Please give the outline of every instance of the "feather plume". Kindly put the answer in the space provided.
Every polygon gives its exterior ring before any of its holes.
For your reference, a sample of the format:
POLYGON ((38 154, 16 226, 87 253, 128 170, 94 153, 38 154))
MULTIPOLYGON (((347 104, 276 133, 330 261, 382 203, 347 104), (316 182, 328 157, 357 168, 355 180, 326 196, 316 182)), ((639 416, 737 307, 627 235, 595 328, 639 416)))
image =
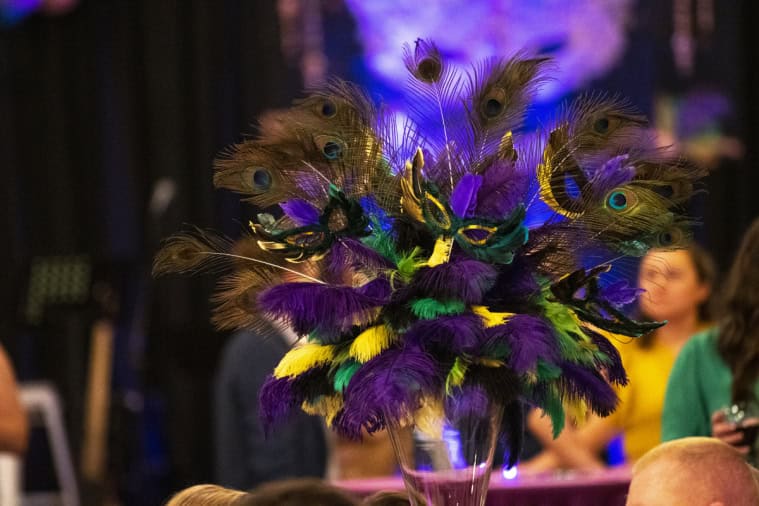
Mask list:
POLYGON ((258 306, 263 313, 291 325, 294 331, 300 335, 306 335, 315 330, 321 334, 339 334, 348 330, 355 324, 371 322, 376 316, 378 308, 389 301, 389 284, 383 280, 375 280, 365 285, 364 289, 345 286, 332 286, 306 282, 287 283, 274 286, 260 293, 257 298, 258 306))
POLYGON ((455 357, 454 363, 446 377, 445 384, 446 393, 450 395, 453 387, 459 387, 463 384, 469 364, 459 357, 455 357))
POLYGON ((195 228, 192 230, 176 234, 163 241, 161 248, 156 255, 153 262, 153 276, 161 276, 166 274, 207 272, 211 270, 228 267, 231 261, 228 255, 232 245, 232 241, 212 232, 195 228))
MULTIPOLYGON (((539 86, 544 80, 541 73, 549 60, 545 58, 530 59, 520 55, 509 60, 491 59, 487 60, 475 70, 470 78, 467 103, 469 119, 474 136, 473 142, 477 155, 491 152, 497 148, 505 134, 516 129, 520 126, 527 107, 533 98, 539 86)), ((475 163, 481 159, 476 156, 470 161, 475 163)))
POLYGON ((467 304, 477 304, 481 302, 484 295, 494 284, 497 272, 492 266, 475 260, 462 259, 454 262, 445 263, 432 267, 421 268, 417 273, 414 279, 414 291, 421 296, 433 297, 444 300, 460 300, 467 304))
POLYGON ((333 345, 323 345, 308 343, 290 350, 282 359, 274 371, 274 377, 278 379, 287 377, 291 378, 299 376, 312 369, 329 364, 334 357, 336 352, 336 347, 333 345))
POLYGON ((473 314, 460 314, 462 315, 443 316, 430 320, 421 320, 412 325, 402 337, 405 342, 429 351, 438 349, 447 351, 454 354, 474 354, 483 346, 486 340, 486 335, 480 318, 473 314))
POLYGON ((451 315, 463 313, 466 308, 464 303, 460 301, 442 301, 431 298, 423 298, 411 301, 411 312, 417 317, 421 319, 433 319, 443 315, 451 315))
POLYGON ((356 337, 350 346, 348 355, 361 363, 365 363, 389 348, 395 339, 395 335, 389 327, 385 325, 377 325, 368 328, 356 337))
POLYGON ((557 345, 557 338, 551 325, 543 319, 529 315, 514 315, 505 324, 488 328, 488 347, 494 347, 501 343, 505 344, 510 351, 509 356, 510 367, 519 374, 523 374, 533 370, 537 365, 538 359, 554 363, 558 362, 559 356, 557 345))
POLYGON ((483 183, 483 177, 475 174, 465 174, 458 182, 452 193, 450 200, 450 206, 454 213, 461 218, 470 218, 474 216, 478 201, 478 192, 483 183))
POLYGON ((492 401, 485 389, 479 386, 467 385, 463 387, 455 389, 452 394, 446 397, 445 404, 445 411, 447 418, 455 423, 465 418, 470 417, 476 419, 481 419, 486 418, 491 408, 492 401))
POLYGON ((405 348, 393 348, 367 362, 353 377, 344 394, 345 402, 345 410, 342 418, 339 422, 344 433, 358 437, 362 427, 371 433, 384 429, 388 417, 392 420, 405 420, 421 406, 421 400, 425 395, 438 396, 443 387, 440 368, 431 356, 420 349, 407 347, 405 348))
POLYGON ((560 383, 562 395, 571 400, 584 400, 593 412, 601 416, 606 416, 613 412, 618 402, 618 398, 612 387, 608 384, 597 370, 584 368, 572 362, 565 362, 560 365, 562 372, 560 383))

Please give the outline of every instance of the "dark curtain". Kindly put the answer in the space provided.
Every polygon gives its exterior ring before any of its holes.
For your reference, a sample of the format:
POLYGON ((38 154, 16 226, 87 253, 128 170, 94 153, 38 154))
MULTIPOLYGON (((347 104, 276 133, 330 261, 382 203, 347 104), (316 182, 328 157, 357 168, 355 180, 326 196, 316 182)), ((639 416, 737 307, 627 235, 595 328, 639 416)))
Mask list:
POLYGON ((285 105, 301 88, 298 75, 281 56, 276 1, 102 0, 81 2, 71 13, 57 17, 36 16, 0 31, 0 190, 6 211, 3 267, 13 280, 2 287, 3 341, 17 360, 21 379, 51 378, 58 382, 66 403, 68 427, 75 451, 79 446, 89 326, 98 311, 90 307, 80 310, 74 326, 70 311, 63 319, 47 317, 42 325, 28 326, 23 319, 27 273, 33 258, 72 254, 88 255, 100 280, 107 282, 118 295, 113 421, 117 433, 111 451, 122 490, 137 505, 165 499, 165 491, 212 480, 210 388, 217 355, 225 340, 208 325, 210 279, 149 280, 149 265, 159 240, 187 223, 236 234, 244 217, 235 196, 212 189, 212 160, 222 148, 240 139, 263 109, 285 105), (146 478, 160 482, 152 490, 146 478))

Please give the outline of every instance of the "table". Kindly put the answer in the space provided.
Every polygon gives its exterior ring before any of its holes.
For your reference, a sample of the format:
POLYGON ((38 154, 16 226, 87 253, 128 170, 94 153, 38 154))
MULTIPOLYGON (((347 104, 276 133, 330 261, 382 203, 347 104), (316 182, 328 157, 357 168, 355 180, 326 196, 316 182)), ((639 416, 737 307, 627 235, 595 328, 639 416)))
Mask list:
MULTIPOLYGON (((535 476, 519 476, 513 479, 505 479, 499 471, 492 473, 486 506, 624 506, 630 479, 629 469, 618 468, 591 473, 580 473, 572 472, 535 476)), ((380 490, 404 490, 404 485, 400 477, 336 481, 334 484, 359 496, 367 496, 380 490)))

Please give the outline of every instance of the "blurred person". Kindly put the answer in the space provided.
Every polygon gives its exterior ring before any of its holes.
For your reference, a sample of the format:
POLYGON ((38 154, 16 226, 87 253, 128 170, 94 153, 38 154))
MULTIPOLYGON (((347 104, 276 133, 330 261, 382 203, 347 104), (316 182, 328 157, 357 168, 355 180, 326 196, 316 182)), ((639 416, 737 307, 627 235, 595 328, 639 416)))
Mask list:
POLYGON ((734 424, 728 423, 722 409, 733 404, 744 405, 757 404, 759 389, 759 217, 753 222, 745 234, 728 276, 723 295, 721 316, 717 327, 694 337, 684 348, 676 362, 669 380, 662 422, 664 441, 690 436, 714 436, 729 444, 736 445, 743 454, 749 453, 749 446, 743 444, 743 436, 734 424))
POLYGON ((325 428, 320 418, 298 412, 266 434, 259 418, 259 392, 267 377, 291 347, 296 336, 287 337, 286 330, 270 325, 261 334, 243 330, 235 333, 223 351, 215 392, 215 427, 216 479, 222 485, 237 488, 248 489, 262 483, 280 479, 300 477, 325 477, 328 456, 325 428))
POLYGON ((190 487, 180 491, 171 498, 166 504, 166 506, 231 506, 239 504, 239 501, 247 495, 246 492, 229 489, 217 485, 209 484, 202 484, 190 487))
POLYGON ((603 468, 605 464, 600 455, 613 439, 622 434, 626 461, 634 462, 661 441, 661 419, 668 376, 678 354, 689 338, 710 325, 709 300, 716 276, 716 268, 710 255, 695 243, 685 249, 673 250, 652 250, 643 259, 640 266, 638 284, 645 291, 639 298, 640 311, 645 320, 666 321, 666 325, 630 343, 617 344, 630 384, 617 390, 620 400, 617 410, 608 417, 590 416, 586 424, 574 430, 570 427, 554 441, 549 419, 535 410, 528 416, 527 426, 541 442, 546 451, 519 466, 522 472, 537 472, 558 468, 570 468, 588 470, 603 468))
MULTIPOLYGON (((234 333, 223 349, 215 385, 214 412, 215 431, 214 438, 216 456, 215 465, 216 481, 224 486, 241 489, 249 489, 263 483, 290 478, 310 477, 321 478, 326 476, 328 451, 326 429, 321 418, 298 411, 265 434, 259 411, 259 392, 264 383, 283 357, 299 340, 289 327, 275 322, 264 322, 257 332, 242 330, 234 333)), ((248 251, 259 248, 251 238, 236 243, 234 253, 244 258, 249 256, 248 251)), ((295 273, 287 273, 285 277, 292 281, 302 280, 295 273)))
POLYGON ((0 452, 11 452, 22 456, 27 448, 29 433, 27 414, 20 401, 18 389, 12 365, 3 347, 0 345, 0 452))
POLYGON ((691 504, 695 506, 756 506, 759 502, 759 489, 751 467, 743 460, 742 455, 730 446, 712 438, 691 437, 664 443, 647 452, 634 466, 626 506, 663 506, 691 504))
POLYGON ((283 480, 264 484, 252 490, 237 506, 357 506, 360 502, 348 493, 319 479, 302 478, 298 479, 283 480))

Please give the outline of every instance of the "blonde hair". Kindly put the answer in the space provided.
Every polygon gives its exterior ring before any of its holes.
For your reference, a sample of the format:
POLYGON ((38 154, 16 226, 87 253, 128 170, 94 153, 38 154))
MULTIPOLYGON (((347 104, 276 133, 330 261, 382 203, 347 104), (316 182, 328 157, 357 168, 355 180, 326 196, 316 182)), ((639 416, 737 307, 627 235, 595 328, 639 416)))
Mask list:
POLYGON ((202 484, 189 487, 177 493, 167 502, 166 506, 230 506, 248 495, 245 492, 229 489, 217 485, 209 484, 202 484))

